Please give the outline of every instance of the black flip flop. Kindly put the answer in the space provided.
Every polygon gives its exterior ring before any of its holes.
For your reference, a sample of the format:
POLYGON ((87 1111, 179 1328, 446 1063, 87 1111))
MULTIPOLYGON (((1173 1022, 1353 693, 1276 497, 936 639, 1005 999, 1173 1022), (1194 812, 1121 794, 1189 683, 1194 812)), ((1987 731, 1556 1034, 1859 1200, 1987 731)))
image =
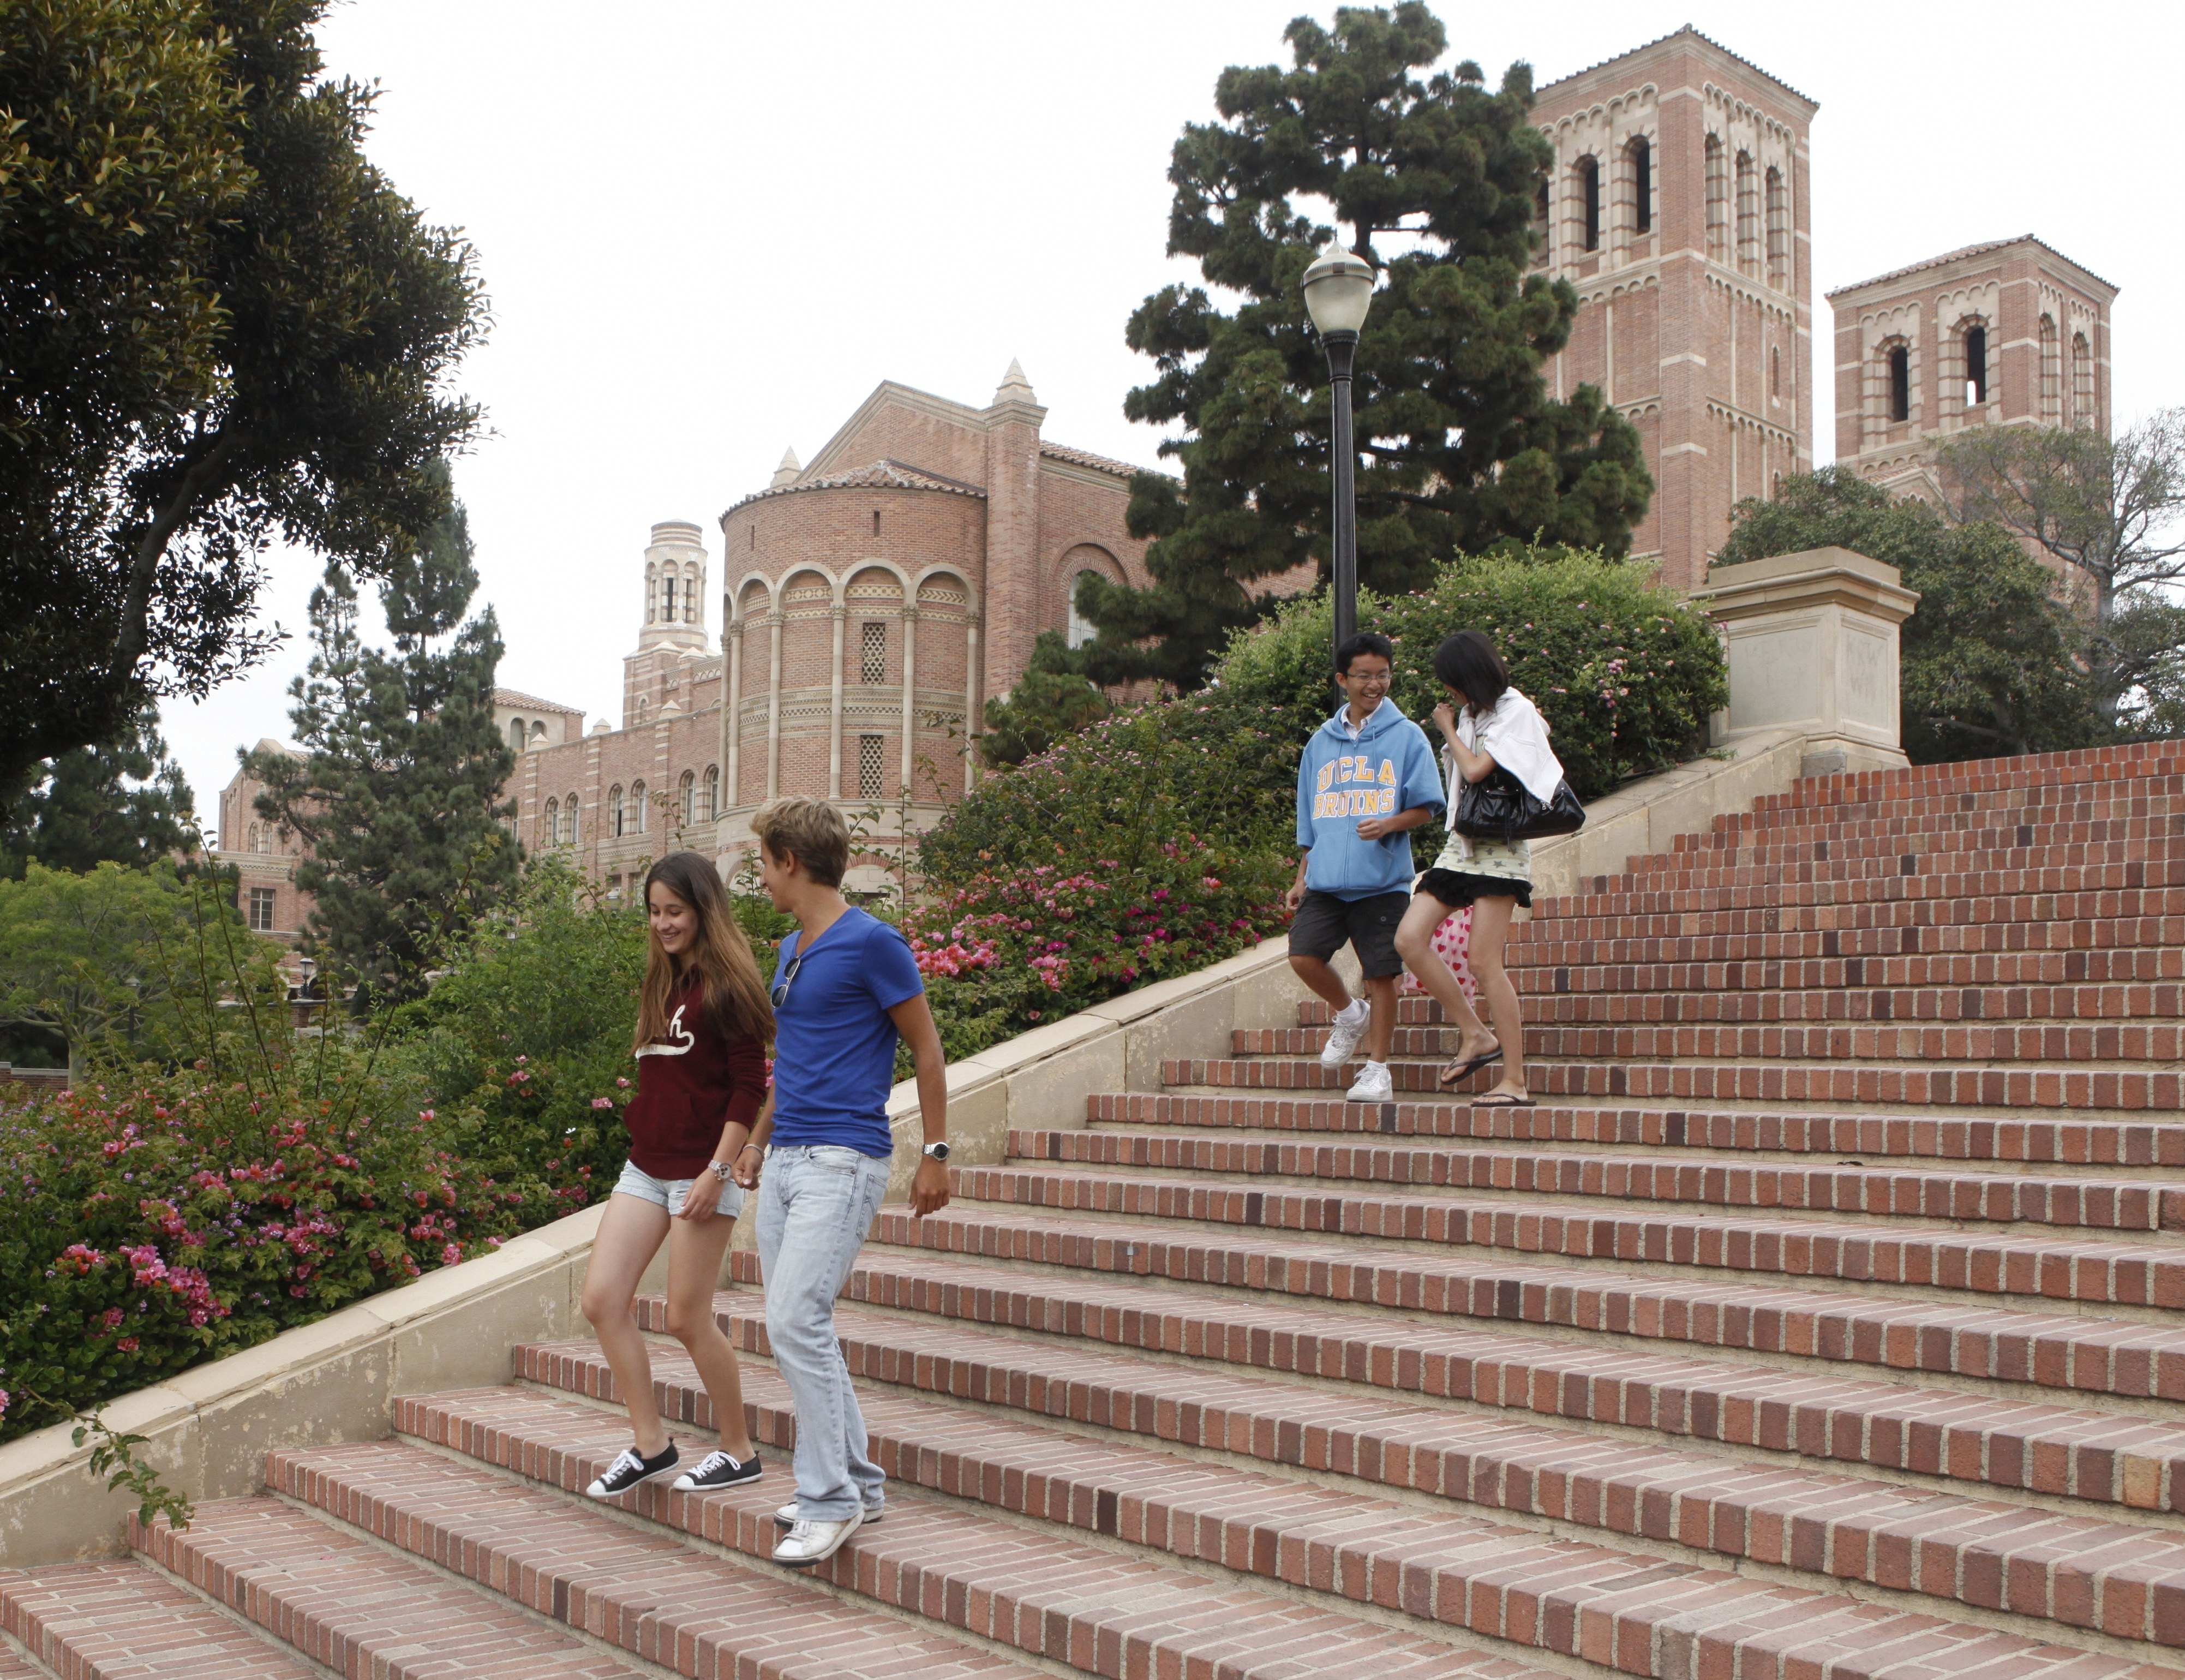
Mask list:
POLYGON ((1499 1046, 1487 1053, 1460 1063, 1453 1063, 1439 1076, 1439 1083, 1445 1086, 1454 1086, 1483 1068, 1500 1061, 1503 1056, 1503 1050, 1499 1046))
POLYGON ((1537 1100, 1528 1095, 1522 1097, 1502 1092, 1490 1092, 1472 1100, 1472 1106, 1475 1107, 1484 1106, 1493 1108, 1529 1108, 1537 1106, 1537 1100))

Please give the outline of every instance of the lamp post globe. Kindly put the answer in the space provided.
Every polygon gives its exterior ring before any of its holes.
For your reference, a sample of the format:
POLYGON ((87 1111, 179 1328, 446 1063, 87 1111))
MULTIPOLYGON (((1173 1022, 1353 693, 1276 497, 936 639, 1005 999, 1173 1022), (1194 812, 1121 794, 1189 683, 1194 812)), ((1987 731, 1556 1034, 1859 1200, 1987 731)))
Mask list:
POLYGON ((1377 272, 1371 263, 1350 252, 1333 252, 1318 258, 1305 272, 1302 287, 1307 311, 1320 336, 1328 361, 1331 389, 1334 558, 1333 574, 1334 643, 1338 647, 1355 632, 1357 582, 1355 490, 1351 384, 1356 343, 1370 308, 1377 272))

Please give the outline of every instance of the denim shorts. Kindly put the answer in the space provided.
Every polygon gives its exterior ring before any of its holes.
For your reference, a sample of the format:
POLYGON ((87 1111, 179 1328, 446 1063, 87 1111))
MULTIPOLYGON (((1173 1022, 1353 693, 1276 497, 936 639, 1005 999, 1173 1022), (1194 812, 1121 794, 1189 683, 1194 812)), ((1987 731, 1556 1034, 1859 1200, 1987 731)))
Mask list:
MULTIPOLYGON (((611 1193, 627 1195, 664 1207, 671 1218, 679 1215, 696 1179, 662 1179, 645 1173, 632 1161, 628 1161, 611 1193)), ((733 1218, 741 1214, 746 1197, 745 1190, 731 1182, 722 1183, 717 1212, 733 1218)), ((713 1176, 709 1171, 701 1176, 709 1183, 713 1176)))

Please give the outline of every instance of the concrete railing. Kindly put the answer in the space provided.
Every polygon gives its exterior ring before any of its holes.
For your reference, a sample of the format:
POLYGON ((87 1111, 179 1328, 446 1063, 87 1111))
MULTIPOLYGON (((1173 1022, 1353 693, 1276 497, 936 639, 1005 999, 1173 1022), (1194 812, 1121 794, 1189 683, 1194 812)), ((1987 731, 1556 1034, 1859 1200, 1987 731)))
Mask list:
MULTIPOLYGON (((256 1492, 268 1449, 386 1437, 398 1395, 507 1381, 511 1344, 580 1334, 583 1277, 602 1210, 596 1207, 528 1233, 489 1257, 444 1270, 111 1403, 104 1410, 109 1425, 147 1436, 145 1453, 167 1484, 195 1502, 256 1492)), ((1232 1029, 1293 1025, 1302 990, 1288 970, 1286 941, 1279 937, 1208 968, 1140 988, 990 1048, 949 1067, 950 1131, 960 1162, 1000 1161, 1011 1128, 1083 1128, 1090 1092, 1158 1087, 1164 1060, 1226 1054, 1232 1029)), ((1667 849, 1674 834, 1698 830, 1796 780, 1806 737, 1791 731, 1741 740, 1734 757, 1700 761, 1630 785, 1593 805, 1581 834, 1535 847, 1535 882, 1546 893, 1568 893, 1584 876, 1617 873, 1629 856, 1667 849)), ((129 1501, 90 1480, 66 1424, 0 1446, 0 1566, 20 1566, 120 1551, 129 1501)), ((892 1091, 888 1110, 897 1141, 889 1198, 902 1200, 918 1160, 919 1123, 915 1085, 907 1081, 892 1091)), ((735 1243, 748 1246, 752 1221, 740 1220, 735 1243)), ((664 1282, 658 1262, 645 1286, 664 1282)))

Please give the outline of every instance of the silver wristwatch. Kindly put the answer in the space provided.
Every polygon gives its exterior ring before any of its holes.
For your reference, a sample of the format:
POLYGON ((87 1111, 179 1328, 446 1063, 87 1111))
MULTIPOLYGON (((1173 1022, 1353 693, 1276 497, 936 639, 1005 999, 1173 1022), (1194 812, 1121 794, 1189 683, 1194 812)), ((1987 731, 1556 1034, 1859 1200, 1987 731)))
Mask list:
POLYGON ((715 1159, 708 1163, 711 1171, 719 1182, 727 1183, 731 1179, 733 1172, 733 1162, 715 1159))
POLYGON ((951 1146, 946 1140, 925 1143, 921 1149, 921 1155, 941 1162, 947 1162, 951 1153, 951 1146))

